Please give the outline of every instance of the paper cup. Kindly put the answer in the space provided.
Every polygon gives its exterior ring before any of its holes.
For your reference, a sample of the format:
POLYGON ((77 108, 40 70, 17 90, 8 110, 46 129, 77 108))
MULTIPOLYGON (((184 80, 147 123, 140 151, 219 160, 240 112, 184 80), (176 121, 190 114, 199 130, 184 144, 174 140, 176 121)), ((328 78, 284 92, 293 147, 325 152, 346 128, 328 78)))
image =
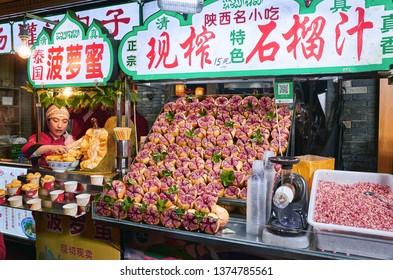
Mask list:
POLYGON ((21 207, 23 204, 23 197, 19 195, 17 196, 13 196, 9 198, 8 197, 8 201, 10 205, 10 206, 15 207, 21 207))
POLYGON ((51 191, 50 194, 51 200, 54 202, 63 202, 64 200, 64 190, 53 190, 55 191, 51 191))
POLYGON ((90 202, 91 195, 86 193, 82 193, 84 194, 80 194, 76 196, 76 199, 78 206, 87 206, 91 203, 90 202))
POLYGON ((77 203, 69 203, 64 205, 63 206, 63 212, 65 215, 74 216, 76 215, 78 210, 78 206, 77 203))
POLYGON ((42 182, 42 188, 48 190, 54 190, 54 181, 45 181, 47 182, 42 182))
POLYGON ((7 189, 8 193, 10 196, 19 195, 21 194, 21 190, 20 185, 19 187, 15 187, 9 188, 7 189))
POLYGON ((0 195, 0 205, 5 204, 6 200, 6 199, 5 195, 0 195))
POLYGON ((26 190, 25 193, 26 198, 34 198, 38 197, 38 189, 34 189, 36 190, 26 190))
POLYGON ((104 175, 90 175, 91 183, 91 184, 96 185, 103 185, 103 183, 104 175))
POLYGON ((70 192, 71 193, 76 191, 78 186, 78 182, 76 181, 68 181, 64 182, 64 188, 66 192, 70 192))
POLYGON ((35 198, 28 200, 26 203, 29 209, 32 210, 37 210, 41 209, 41 199, 39 198, 35 198))

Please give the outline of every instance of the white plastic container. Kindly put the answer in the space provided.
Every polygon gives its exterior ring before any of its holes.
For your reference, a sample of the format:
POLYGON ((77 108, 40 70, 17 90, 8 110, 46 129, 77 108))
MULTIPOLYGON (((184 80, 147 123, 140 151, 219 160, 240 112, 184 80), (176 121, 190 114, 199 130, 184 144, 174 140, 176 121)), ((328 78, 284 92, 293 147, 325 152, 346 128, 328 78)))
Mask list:
POLYGON ((322 180, 332 182, 343 184, 352 184, 362 182, 366 182, 377 183, 389 186, 393 191, 393 175, 387 174, 364 172, 325 170, 315 170, 310 197, 308 216, 308 222, 314 228, 316 247, 321 250, 373 258, 384 259, 393 259, 393 232, 332 224, 321 223, 314 221, 316 194, 318 190, 318 181, 322 180))

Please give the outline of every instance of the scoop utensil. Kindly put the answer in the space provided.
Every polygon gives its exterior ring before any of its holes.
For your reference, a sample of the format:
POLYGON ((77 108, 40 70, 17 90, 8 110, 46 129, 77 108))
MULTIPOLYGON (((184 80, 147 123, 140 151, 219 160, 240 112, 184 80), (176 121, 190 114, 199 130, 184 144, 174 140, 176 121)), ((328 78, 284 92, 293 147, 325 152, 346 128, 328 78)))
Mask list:
POLYGON ((393 208, 393 205, 385 201, 375 194, 374 192, 370 191, 365 191, 364 194, 367 195, 373 196, 377 198, 380 201, 384 203, 391 208, 393 208))

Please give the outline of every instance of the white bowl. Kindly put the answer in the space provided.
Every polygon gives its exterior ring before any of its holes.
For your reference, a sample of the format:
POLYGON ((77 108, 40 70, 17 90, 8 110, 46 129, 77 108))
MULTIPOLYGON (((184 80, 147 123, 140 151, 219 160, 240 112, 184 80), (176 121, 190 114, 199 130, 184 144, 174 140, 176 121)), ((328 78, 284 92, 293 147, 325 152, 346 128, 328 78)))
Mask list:
POLYGON ((77 203, 69 203, 64 205, 63 206, 63 212, 65 215, 74 216, 76 215, 78 210, 78 206, 77 203))
POLYGON ((39 198, 35 198, 28 200, 26 203, 29 209, 32 210, 37 210, 41 209, 41 199, 39 198))
POLYGON ((66 170, 70 170, 71 164, 72 166, 73 162, 69 162, 53 161, 47 161, 48 166, 54 171, 57 172, 65 172, 66 170))
POLYGON ((74 170, 78 167, 79 163, 79 160, 77 160, 73 162, 72 163, 70 166, 68 170, 74 170))
POLYGON ((77 204, 80 206, 87 206, 91 203, 90 202, 91 195, 87 193, 82 193, 84 194, 80 194, 76 196, 77 204))
POLYGON ((62 184, 64 184, 64 188, 66 192, 75 192, 77 190, 78 182, 76 181, 67 181, 62 184))

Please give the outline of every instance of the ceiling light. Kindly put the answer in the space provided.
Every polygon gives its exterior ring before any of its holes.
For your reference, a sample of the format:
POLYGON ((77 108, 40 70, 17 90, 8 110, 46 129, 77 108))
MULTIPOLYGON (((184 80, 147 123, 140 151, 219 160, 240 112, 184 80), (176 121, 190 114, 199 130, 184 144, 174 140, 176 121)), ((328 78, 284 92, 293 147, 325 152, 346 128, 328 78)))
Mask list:
POLYGON ((158 6, 161 10, 170 11, 186 14, 195 14, 201 12, 203 8, 203 0, 158 0, 157 2, 158 6))
POLYGON ((18 35, 21 41, 21 45, 18 50, 17 52, 20 57, 24 59, 26 59, 30 57, 31 53, 31 49, 29 45, 30 34, 29 33, 26 22, 26 17, 28 18, 32 18, 43 22, 48 23, 55 25, 57 24, 56 22, 37 16, 27 13, 26 12, 23 22, 23 24, 20 24, 20 31, 18 35))

